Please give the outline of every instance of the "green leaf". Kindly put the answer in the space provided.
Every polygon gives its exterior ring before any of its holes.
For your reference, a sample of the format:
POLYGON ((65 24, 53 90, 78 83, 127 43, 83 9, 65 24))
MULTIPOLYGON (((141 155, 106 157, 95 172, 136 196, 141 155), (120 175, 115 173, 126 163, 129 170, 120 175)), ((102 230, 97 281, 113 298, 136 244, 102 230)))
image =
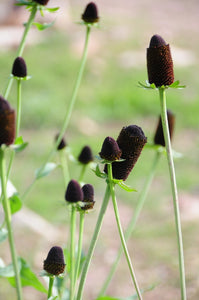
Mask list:
POLYGON ((13 148, 16 153, 23 151, 27 146, 28 144, 28 142, 24 142, 22 136, 21 136, 16 139, 14 144, 10 146, 12 147, 12 150, 13 148))
POLYGON ((140 82, 138 82, 138 86, 141 88, 148 89, 156 89, 157 88, 154 83, 150 84, 147 80, 146 83, 147 84, 144 84, 140 82))
POLYGON ((34 6, 35 4, 35 3, 31 1, 32 2, 23 0, 17 0, 17 3, 14 5, 19 6, 24 6, 22 5, 28 6, 34 6))
POLYGON ((57 166, 57 164, 52 162, 47 163, 44 167, 43 167, 36 170, 35 175, 36 179, 39 179, 46 176, 54 170, 57 166))
POLYGON ((6 229, 5 228, 1 228, 3 229, 0 229, 0 243, 1 243, 7 239, 8 233, 6 229))
POLYGON ((45 10, 51 13, 58 11, 60 7, 56 7, 52 8, 45 8, 45 10))
POLYGON ((96 169, 92 169, 92 170, 96 175, 98 177, 105 179, 107 178, 107 174, 105 174, 105 173, 100 171, 99 165, 97 163, 96 169))
POLYGON ((123 189, 128 192, 137 192, 137 190, 133 188, 132 188, 127 185, 122 181, 119 181, 117 184, 123 189))
POLYGON ((169 84, 169 88, 171 88, 182 89, 186 87, 185 85, 180 85, 180 81, 178 80, 174 82, 170 85, 169 84))
MULTIPOLYGON (((14 267, 13 269, 13 264, 9 264, 8 266, 0 266, 0 277, 3 277, 10 278, 15 276, 14 267)), ((21 264, 20 260, 18 260, 19 268, 20 271, 21 269, 21 264)))
MULTIPOLYGON (((21 280, 22 286, 31 286, 35 288, 37 290, 44 293, 47 293, 47 291, 45 287, 43 285, 38 279, 36 275, 32 272, 29 266, 25 261, 23 258, 19 258, 18 261, 21 264, 20 273, 21 280)), ((8 277, 8 280, 12 286, 16 287, 15 281, 15 277, 13 275, 12 272, 10 272, 12 275, 10 276, 5 276, 8 277)), ((14 271, 12 265, 10 265, 11 270, 14 271)))
POLYGON ((97 300, 119 300, 121 299, 109 296, 103 296, 96 299, 97 300))
POLYGON ((50 23, 46 23, 40 24, 42 23, 34 22, 33 25, 34 25, 38 28, 37 29, 41 31, 46 29, 54 25, 54 21, 50 23))
POLYGON ((13 214, 20 210, 22 207, 22 202, 17 193, 13 194, 9 199, 10 203, 11 213, 13 214))

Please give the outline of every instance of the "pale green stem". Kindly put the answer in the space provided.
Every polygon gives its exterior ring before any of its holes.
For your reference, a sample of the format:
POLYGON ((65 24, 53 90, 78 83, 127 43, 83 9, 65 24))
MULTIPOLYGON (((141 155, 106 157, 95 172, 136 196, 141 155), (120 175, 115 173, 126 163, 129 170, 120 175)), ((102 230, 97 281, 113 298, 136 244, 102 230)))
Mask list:
POLYGON ((79 227, 79 233, 78 248, 76 264, 75 275, 75 286, 79 275, 79 273, 80 265, 82 252, 83 236, 84 226, 85 212, 83 211, 84 212, 80 212, 79 227))
POLYGON ((54 277, 51 277, 50 275, 49 279, 49 283, 48 294, 47 299, 49 299, 52 295, 53 285, 54 281, 54 277))
POLYGON ((135 273, 133 267, 129 253, 127 247, 123 232, 122 226, 120 220, 119 212, 116 199, 113 181, 112 172, 112 165, 110 164, 108 164, 108 183, 110 187, 111 194, 114 210, 117 224, 120 237, 123 249, 127 262, 130 272, 133 283, 139 300, 142 300, 142 297, 141 292, 139 288, 135 273))
POLYGON ((86 171, 87 165, 88 164, 82 164, 82 167, 80 175, 78 181, 80 183, 84 182, 83 181, 84 176, 86 171))
MULTIPOLYGON (((29 17, 28 22, 26 23, 24 32, 18 49, 16 57, 21 56, 22 56, 25 45, 25 44, 27 37, 29 31, 31 27, 35 17, 37 10, 37 3, 35 3, 35 4, 32 8, 31 13, 29 17)), ((7 87, 4 94, 5 99, 7 99, 9 95, 12 85, 14 77, 10 77, 7 87)))
POLYGON ((71 259, 70 276, 70 300, 72 300, 74 299, 75 285, 75 243, 76 225, 76 208, 72 203, 71 212, 70 230, 70 255, 71 259))
POLYGON ((0 149, 0 157, 1 183, 3 199, 3 207, 5 215, 5 219, 8 232, 8 237, 11 254, 13 266, 14 267, 15 277, 16 283, 17 297, 18 300, 22 300, 23 299, 22 295, 22 291, 20 273, 15 246, 13 233, 12 226, 11 221, 12 223, 12 218, 10 206, 9 201, 7 195, 7 187, 6 172, 6 168, 4 150, 0 149))
POLYGON ((17 82, 17 115, 16 130, 16 138, 20 137, 19 136, 20 127, 21 117, 21 79, 18 79, 17 82))
MULTIPOLYGON (((44 168, 47 163, 51 158, 56 150, 60 142, 63 137, 69 123, 75 103, 82 78, 87 56, 88 50, 88 45, 90 34, 91 27, 88 25, 87 24, 86 36, 83 53, 81 61, 81 63, 77 78, 73 91, 72 96, 70 101, 69 106, 66 111, 66 112, 62 128, 61 129, 58 137, 56 141, 53 146, 53 148, 49 153, 45 161, 42 165, 40 169, 40 172, 42 172, 44 168)), ((24 194, 27 195, 26 191, 24 194)))
POLYGON ((82 299, 83 291, 87 274, 88 272, 91 260, 92 259, 95 248, 99 235, 104 217, 108 204, 110 196, 110 190, 108 184, 106 190, 105 194, 101 207, 98 218, 95 228, 90 245, 88 251, 84 265, 82 272, 80 281, 79 286, 78 292, 76 300, 80 300, 82 299))
MULTIPOLYGON (((160 152, 157 151, 150 171, 140 195, 132 218, 130 222, 124 235, 125 236, 125 240, 128 241, 128 240, 132 234, 135 228, 135 226, 142 210, 144 204, 150 187, 155 173, 156 169, 160 156, 160 152)), ((123 249, 121 245, 118 251, 117 256, 104 283, 98 297, 100 297, 104 295, 106 291, 117 268, 119 262, 121 258, 123 251, 123 249)))
POLYGON ((175 221, 177 237, 178 250, 179 266, 180 275, 181 291, 181 298, 182 300, 186 300, 186 292, 185 271, 184 262, 183 245, 182 234, 180 216, 179 205, 177 188, 175 172, 171 145, 170 138, 168 123, 167 115, 166 98, 166 92, 164 88, 159 88, 160 103, 162 124, 165 142, 167 154, 168 165, 169 169, 171 186, 173 198, 174 213, 175 217, 175 221))
POLYGON ((61 166, 62 168, 64 181, 65 187, 66 188, 69 182, 70 178, 69 170, 68 166, 67 155, 65 150, 64 149, 62 150, 58 150, 58 151, 60 158, 61 166))

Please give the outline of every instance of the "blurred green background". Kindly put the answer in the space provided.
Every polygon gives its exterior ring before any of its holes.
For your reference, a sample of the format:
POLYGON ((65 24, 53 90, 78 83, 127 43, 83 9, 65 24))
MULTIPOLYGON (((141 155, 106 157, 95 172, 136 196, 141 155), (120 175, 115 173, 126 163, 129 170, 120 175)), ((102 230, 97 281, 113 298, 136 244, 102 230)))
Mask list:
MULTIPOLYGON (((100 151, 104 138, 109 135, 116 139, 123 126, 134 124, 141 126, 150 143, 153 138, 160 110, 158 92, 139 88, 138 81, 144 82, 147 78, 146 63, 146 49, 153 34, 159 34, 170 44, 174 63, 175 78, 187 87, 182 90, 167 90, 167 104, 176 116, 176 125, 172 147, 183 154, 182 158, 175 161, 184 239, 188 299, 197 300, 199 296, 198 253, 199 186, 198 181, 199 147, 198 127, 199 95, 198 72, 199 63, 198 16, 199 3, 195 0, 155 1, 106 0, 94 2, 98 5, 100 18, 100 28, 94 28, 91 33, 86 68, 70 123, 65 136, 73 154, 76 158, 84 145, 90 145, 95 156, 100 151)), ((31 80, 23 83, 22 100, 22 125, 21 134, 29 144, 25 151, 16 156, 11 176, 12 180, 18 191, 22 194, 33 180, 35 171, 43 162, 60 128, 71 97, 80 62, 85 36, 85 27, 78 24, 87 1, 72 1, 54 0, 49 2, 50 7, 60 6, 60 10, 53 14, 46 13, 44 17, 37 17, 38 22, 50 22, 55 20, 54 26, 44 31, 31 30, 24 54, 31 80)), ((134 235, 129 243, 141 286, 145 288, 155 283, 155 288, 145 294, 145 299, 171 299, 176 300, 180 298, 177 264, 178 264, 172 202, 166 159, 163 155, 143 212, 134 235)), ((68 218, 67 210, 64 203, 64 185, 60 167, 51 174, 37 183, 25 199, 25 206, 46 220, 58 230, 64 231, 68 218)), ((23 31, 22 23, 27 21, 28 14, 23 8, 15 9, 11 1, 1 1, 0 46, 0 94, 4 93, 20 39, 23 31)), ((40 233, 23 222, 23 209, 16 218, 16 238, 19 245, 19 253, 32 263, 37 272, 42 268, 42 262, 49 248, 57 240, 46 232, 40 233)), ((98 291, 88 287, 96 284, 96 289, 101 287, 98 279, 106 273, 114 257, 119 240, 113 241, 112 234, 117 235, 111 208, 105 223, 109 230, 102 232, 101 242, 94 259, 95 277, 90 277, 87 289, 87 297, 93 300, 98 291)), ((121 216, 125 227, 131 217, 141 190, 150 168, 154 154, 152 150, 145 148, 132 173, 126 183, 139 190, 136 194, 126 193, 122 190, 117 189, 119 205, 121 206, 121 216)), ((84 180, 94 185, 96 197, 96 209, 93 214, 88 215, 88 229, 85 233, 85 248, 89 241, 89 236, 93 229, 106 183, 95 177, 92 171, 88 170, 84 180)), ((127 296, 133 294, 127 268, 124 263, 120 268, 108 293, 117 296, 127 296), (114 285, 120 280, 118 288, 114 285)), ((81 169, 79 164, 69 161, 71 178, 77 179, 81 169)), ((14 84, 8 100, 16 108, 16 84, 14 84)), ((39 293, 36 297, 32 290, 30 295, 29 289, 24 289, 28 299, 44 299, 39 293)), ((8 296, 6 281, 2 293, 4 299, 13 299, 14 295, 8 296)), ((67 234, 63 233, 64 238, 59 236, 57 242, 61 244, 67 243, 67 234)), ((5 243, 2 256, 9 261, 9 256, 5 243)), ((40 222, 32 217, 39 232, 40 222)), ((60 161, 57 155, 53 160, 60 161)))

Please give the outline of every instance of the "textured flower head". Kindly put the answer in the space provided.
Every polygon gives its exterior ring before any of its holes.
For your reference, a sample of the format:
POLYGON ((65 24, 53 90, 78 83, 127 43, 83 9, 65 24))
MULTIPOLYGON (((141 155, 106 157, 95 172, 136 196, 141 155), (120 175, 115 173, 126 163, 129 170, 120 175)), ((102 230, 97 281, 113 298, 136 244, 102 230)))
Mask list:
POLYGON ((102 148, 100 154, 99 152, 100 157, 106 160, 113 161, 120 159, 121 155, 121 150, 120 150, 118 145, 116 141, 111 137, 106 137, 103 143, 102 148))
POLYGON ((169 43, 167 45, 165 41, 161 36, 157 35, 152 36, 152 37, 150 41, 149 48, 147 48, 147 62, 148 80, 151 85, 153 83, 158 87, 171 85, 174 81, 174 78, 173 63, 171 55, 169 43))
POLYGON ((47 256, 46 260, 44 260, 44 262, 43 269, 47 272, 52 275, 58 276, 60 274, 64 272, 65 266, 64 256, 62 248, 58 246, 55 246, 51 248, 47 256))
POLYGON ((3 144, 8 145, 12 144, 14 142, 15 136, 15 112, 10 106, 8 102, 1 96, 0 97, 0 146, 3 144))
POLYGON ((27 76, 27 68, 25 60, 21 57, 17 57, 14 62, 13 64, 12 71, 12 75, 20 78, 23 78, 27 76))
POLYGON ((90 184, 86 184, 82 187, 83 195, 83 202, 87 202, 86 203, 83 207, 80 208, 83 210, 88 210, 93 209, 95 203, 94 198, 94 189, 92 185, 90 184))
MULTIPOLYGON (((163 131, 161 117, 160 115, 157 127, 154 138, 154 144, 159 145, 165 146, 165 141, 163 131)), ((167 110, 168 125, 169 127, 170 138, 172 141, 173 134, 175 123, 175 115, 169 110, 167 110)))
MULTIPOLYGON (((65 148, 67 145, 67 144, 64 138, 62 138, 58 146, 57 145, 57 150, 61 150, 65 148)), ((56 142, 59 136, 59 134, 57 134, 55 138, 55 140, 56 142)))
POLYGON ((76 203, 80 201, 83 201, 83 192, 80 185, 79 184, 76 180, 71 180, 68 185, 66 191, 65 196, 65 200, 70 203, 76 203))
POLYGON ((91 148, 88 146, 84 146, 81 151, 78 157, 78 161, 83 164, 87 164, 91 162, 92 160, 93 162, 93 156, 91 148))
POLYGON ((34 0, 32 1, 36 2, 41 5, 47 5, 49 1, 50 0, 34 0))
POLYGON ((82 20, 86 23, 97 23, 99 21, 98 10, 96 4, 94 2, 90 2, 86 7, 84 13, 82 15, 82 20))

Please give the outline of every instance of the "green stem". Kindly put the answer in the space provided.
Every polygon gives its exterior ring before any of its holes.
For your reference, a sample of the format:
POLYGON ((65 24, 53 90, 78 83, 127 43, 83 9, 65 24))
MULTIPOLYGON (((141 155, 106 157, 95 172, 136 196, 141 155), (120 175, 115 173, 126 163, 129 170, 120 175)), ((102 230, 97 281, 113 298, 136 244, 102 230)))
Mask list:
POLYGON ((54 281, 54 277, 51 277, 50 275, 49 279, 49 283, 48 294, 47 299, 49 299, 52 295, 53 285, 54 281))
POLYGON ((70 179, 70 177, 68 165, 67 159, 66 155, 67 155, 65 150, 64 149, 62 150, 57 151, 59 152, 60 160, 63 173, 63 175, 65 187, 66 188, 70 179))
MULTIPOLYGON (((56 141, 53 146, 53 148, 49 153, 45 161, 42 165, 40 169, 40 172, 42 172, 44 168, 47 163, 51 158, 56 150, 63 137, 69 123, 75 103, 82 78, 87 56, 88 50, 88 45, 90 34, 91 28, 88 24, 87 26, 86 35, 83 53, 81 61, 80 67, 75 85, 73 91, 71 99, 69 105, 69 107, 67 108, 64 120, 63 125, 61 129, 58 137, 56 141)), ((26 191, 25 194, 27 194, 26 191)))
MULTIPOLYGON (((148 176, 145 182, 144 186, 142 190, 132 218, 130 222, 124 235, 125 235, 125 239, 127 242, 133 232, 138 219, 142 210, 144 204, 150 187, 153 179, 160 156, 160 152, 157 151, 150 171, 148 176)), ((123 251, 123 249, 121 245, 118 251, 117 256, 104 283, 101 289, 98 297, 102 297, 105 293, 117 268, 119 262, 121 258, 123 251)))
MULTIPOLYGON (((32 8, 31 13, 29 17, 28 22, 26 23, 24 32, 18 49, 16 57, 21 56, 22 56, 25 45, 26 39, 29 31, 31 27, 35 17, 37 10, 37 4, 36 2, 34 6, 32 6, 32 8)), ((7 99, 9 95, 12 85, 14 77, 10 77, 7 87, 4 94, 5 99, 7 99)))
POLYGON ((6 170, 4 150, 0 149, 0 157, 1 183, 3 199, 3 206, 5 215, 5 219, 8 232, 8 236, 11 254, 13 266, 14 267, 16 284, 17 294, 17 298, 18 300, 22 300, 22 289, 21 284, 20 271, 18 265, 17 257, 14 240, 13 232, 12 228, 11 219, 12 219, 10 206, 9 201, 7 195, 7 189, 6 170))
POLYGON ((160 103, 162 124, 165 142, 167 154, 168 165, 169 169, 171 186, 173 198, 174 213, 175 217, 175 221, 177 237, 178 248, 179 268, 180 273, 181 293, 181 299, 184 300, 186 299, 186 290, 185 273, 184 262, 183 245, 182 234, 180 216, 179 205, 177 187, 176 180, 175 171, 172 153, 168 123, 167 115, 166 98, 166 92, 164 88, 159 88, 160 103))
POLYGON ((78 248, 77 257, 75 273, 75 285, 76 283, 78 278, 80 266, 82 252, 83 236, 84 226, 85 212, 80 212, 79 229, 79 233, 78 248))
POLYGON ((80 183, 84 182, 83 181, 84 176, 86 171, 87 165, 88 164, 84 164, 83 163, 82 168, 78 181, 80 183))
POLYGON ((119 212, 116 199, 113 181, 112 172, 112 165, 110 164, 108 164, 108 183, 110 187, 111 194, 114 210, 117 224, 120 237, 123 249, 128 265, 133 283, 136 290, 137 295, 139 300, 142 300, 142 296, 139 288, 135 274, 129 253, 127 247, 124 236, 121 223, 120 221, 119 212))
POLYGON ((101 207, 98 218, 95 228, 92 238, 87 255, 82 272, 80 281, 79 286, 78 292, 76 300, 80 300, 82 299, 83 291, 85 283, 86 278, 90 264, 91 260, 93 256, 94 251, 99 235, 104 217, 108 204, 110 196, 110 190, 108 184, 106 190, 105 194, 101 207))
POLYGON ((72 203, 71 212, 70 230, 70 253, 71 261, 70 278, 70 300, 72 300, 74 299, 75 279, 75 242, 76 224, 76 208, 72 203))
POLYGON ((18 79, 17 82, 17 115, 16 130, 16 139, 19 135, 20 126, 21 116, 21 79, 18 79))

